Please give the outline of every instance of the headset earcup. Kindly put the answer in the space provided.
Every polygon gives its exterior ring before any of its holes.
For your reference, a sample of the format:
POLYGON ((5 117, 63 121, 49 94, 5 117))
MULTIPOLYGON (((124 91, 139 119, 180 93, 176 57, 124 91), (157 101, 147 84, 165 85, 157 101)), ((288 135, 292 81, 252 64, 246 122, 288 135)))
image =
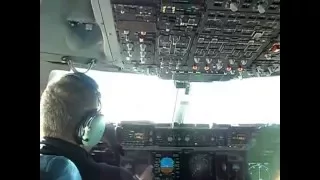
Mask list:
POLYGON ((92 122, 88 123, 88 126, 84 128, 84 133, 82 139, 82 144, 85 146, 92 147, 99 143, 99 142, 103 136, 105 129, 105 124, 104 116, 99 114, 100 115, 96 115, 93 119, 89 120, 92 122))

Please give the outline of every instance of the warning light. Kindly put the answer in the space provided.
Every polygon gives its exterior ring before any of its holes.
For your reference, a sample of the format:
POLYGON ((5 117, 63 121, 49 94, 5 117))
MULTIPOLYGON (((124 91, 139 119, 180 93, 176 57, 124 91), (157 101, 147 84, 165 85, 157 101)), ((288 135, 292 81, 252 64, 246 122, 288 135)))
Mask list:
POLYGON ((205 71, 209 71, 210 68, 207 64, 204 68, 205 71))
POLYGON ((274 44, 273 44, 270 50, 271 51, 275 53, 280 52, 280 43, 276 43, 274 44))
POLYGON ((194 71, 198 70, 198 66, 197 65, 193 65, 192 68, 194 71))
POLYGON ((239 66, 238 69, 239 72, 242 72, 244 70, 242 66, 239 66))
POLYGON ((228 71, 231 71, 232 70, 231 66, 229 66, 225 69, 228 71))

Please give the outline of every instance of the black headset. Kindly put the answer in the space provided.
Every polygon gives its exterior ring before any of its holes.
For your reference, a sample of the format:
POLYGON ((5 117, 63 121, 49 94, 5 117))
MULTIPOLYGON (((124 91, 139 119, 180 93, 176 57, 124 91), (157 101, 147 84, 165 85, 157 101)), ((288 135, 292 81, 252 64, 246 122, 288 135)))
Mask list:
MULTIPOLYGON (((104 117, 100 112, 100 108, 87 112, 86 116, 82 119, 76 129, 75 134, 75 138, 76 142, 80 145, 83 145, 87 147, 92 147, 99 143, 105 131, 105 121, 104 117)), ((71 73, 66 75, 65 77, 72 77, 77 79, 82 82, 88 87, 92 89, 96 94, 98 98, 99 102, 99 107, 100 105, 100 94, 98 90, 98 86, 94 80, 90 77, 83 73, 77 72, 75 73, 71 73)))

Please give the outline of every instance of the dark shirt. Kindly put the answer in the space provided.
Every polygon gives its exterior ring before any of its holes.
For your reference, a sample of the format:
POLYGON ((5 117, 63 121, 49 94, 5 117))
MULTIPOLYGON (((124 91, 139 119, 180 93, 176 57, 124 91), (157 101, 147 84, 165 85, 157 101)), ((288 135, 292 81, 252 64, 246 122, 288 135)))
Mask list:
POLYGON ((83 180, 134 180, 132 174, 125 169, 114 166, 111 166, 104 163, 98 163, 93 160, 89 153, 82 148, 78 146, 60 139, 52 138, 45 138, 45 140, 41 142, 42 146, 40 150, 40 154, 51 155, 63 156, 71 160, 77 167, 80 173, 83 180))

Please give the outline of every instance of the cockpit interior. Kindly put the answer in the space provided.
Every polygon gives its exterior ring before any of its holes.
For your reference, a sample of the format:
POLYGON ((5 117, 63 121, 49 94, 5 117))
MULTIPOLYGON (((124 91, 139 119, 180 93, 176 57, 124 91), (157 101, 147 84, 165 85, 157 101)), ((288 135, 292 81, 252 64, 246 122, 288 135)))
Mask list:
POLYGON ((90 153, 95 161, 125 168, 134 175, 140 175, 147 166, 153 165, 153 180, 280 180, 280 0, 53 0, 41 0, 40 5, 40 95, 47 86, 66 74, 72 72, 83 72, 90 76, 99 84, 102 101, 102 112, 106 118, 106 131, 100 143, 91 149, 90 153))

